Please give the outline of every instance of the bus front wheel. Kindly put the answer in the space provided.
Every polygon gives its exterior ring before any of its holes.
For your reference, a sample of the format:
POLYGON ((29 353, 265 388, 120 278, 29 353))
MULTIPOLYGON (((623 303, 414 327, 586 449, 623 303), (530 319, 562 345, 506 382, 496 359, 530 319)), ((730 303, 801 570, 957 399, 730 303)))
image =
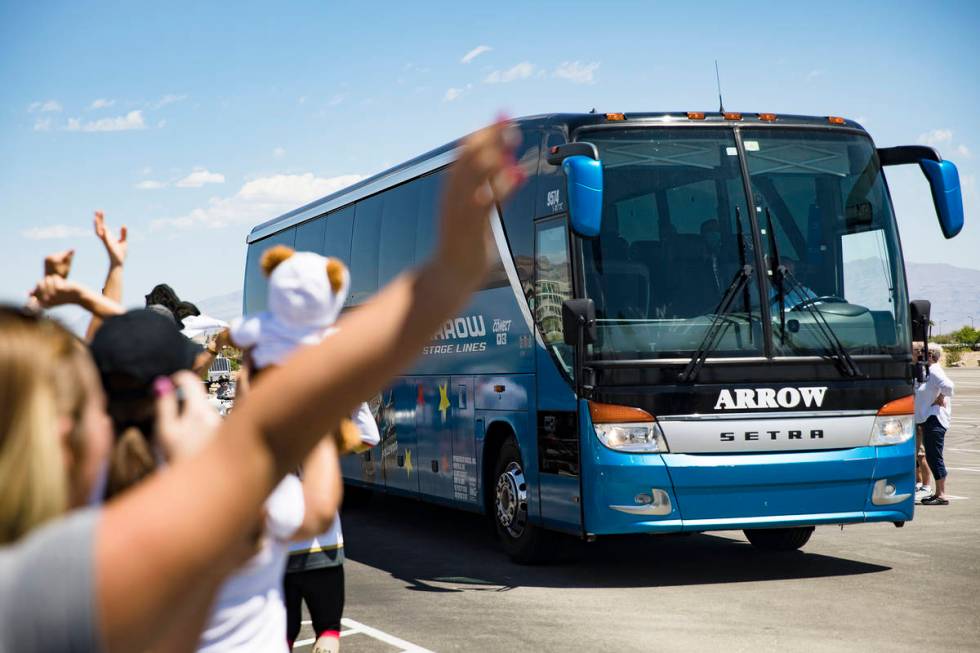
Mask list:
POLYGON ((516 562, 528 564, 547 561, 550 553, 549 538, 547 532, 529 523, 528 514, 528 497, 529 487, 525 477, 519 448, 513 438, 508 438, 500 449, 495 468, 492 500, 490 506, 498 537, 506 553, 516 562))
POLYGON ((768 551, 791 551, 799 549, 807 543, 814 531, 814 526, 807 527, 784 528, 762 529, 744 529, 744 534, 751 544, 758 549, 768 551))

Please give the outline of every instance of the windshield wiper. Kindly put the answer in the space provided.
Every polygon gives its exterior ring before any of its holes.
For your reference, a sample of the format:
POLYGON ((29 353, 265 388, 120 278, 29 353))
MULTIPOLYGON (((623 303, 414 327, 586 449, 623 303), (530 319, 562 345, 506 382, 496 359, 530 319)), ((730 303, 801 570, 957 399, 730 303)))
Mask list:
MULTIPOLYGON (((709 352, 714 349, 727 328, 732 322, 725 317, 738 294, 747 283, 751 276, 753 269, 751 265, 745 264, 738 270, 722 297, 715 311, 711 322, 695 353, 679 376, 681 382, 693 381, 697 376, 709 352)), ((749 321, 751 330, 751 316, 747 316, 749 321)))
POLYGON ((783 267, 780 261, 780 257, 770 210, 767 206, 765 210, 766 214, 769 245, 772 259, 773 279, 776 286, 780 325, 780 336, 781 344, 785 344, 785 289, 784 278, 780 271, 783 267))
POLYGON ((856 362, 840 341, 835 332, 820 309, 812 299, 806 297, 806 289, 798 279, 784 266, 778 266, 776 276, 780 277, 780 284, 784 278, 790 283, 793 290, 804 299, 799 305, 806 309, 813 318, 819 330, 829 344, 828 352, 837 363, 840 370, 845 376, 857 377, 863 374, 856 362))
MULTIPOLYGON (((747 248, 742 225, 739 207, 735 206, 735 216, 737 231, 737 242, 739 253, 739 262, 741 266, 747 265, 746 256, 747 248)), ((745 283, 742 288, 744 312, 747 316, 751 314, 749 285, 745 283)), ((749 329, 748 335, 750 344, 753 342, 753 330, 749 329)))
POLYGON ((842 344, 822 312, 812 299, 803 284, 781 262, 770 210, 766 207, 768 235, 773 266, 773 281, 776 286, 780 325, 780 334, 781 344, 785 344, 786 336, 785 311, 785 282, 789 281, 792 288, 803 301, 799 304, 809 312, 822 335, 828 344, 827 352, 830 357, 834 359, 843 374, 851 377, 861 376, 862 372, 853 358, 842 344))

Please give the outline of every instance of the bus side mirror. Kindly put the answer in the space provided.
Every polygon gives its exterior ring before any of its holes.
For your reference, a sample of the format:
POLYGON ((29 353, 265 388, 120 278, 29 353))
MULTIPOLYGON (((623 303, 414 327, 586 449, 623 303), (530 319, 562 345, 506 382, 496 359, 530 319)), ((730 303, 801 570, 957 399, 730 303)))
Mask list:
POLYGON ((910 304, 910 317, 913 343, 921 343, 922 350, 921 359, 913 361, 913 375, 916 381, 923 382, 928 378, 928 340, 931 311, 931 303, 927 300, 913 300, 910 304))
POLYGON ((934 204, 942 232, 947 239, 955 237, 961 230, 964 224, 964 212, 958 171, 954 163, 943 159, 934 148, 922 145, 911 145, 877 149, 881 166, 911 164, 915 163, 919 165, 930 186, 934 204))
POLYGON ((562 160, 562 168, 566 178, 570 224, 573 232, 580 237, 590 239, 598 237, 601 230, 603 182, 601 161, 584 155, 573 155, 562 160))
POLYGON ((927 300, 913 300, 910 304, 910 312, 912 332, 912 341, 927 343, 931 311, 931 302, 927 300))
POLYGON ((937 162, 932 160, 922 159, 919 164, 930 185, 933 199, 941 229, 947 239, 953 238, 960 232, 964 224, 964 211, 959 177, 957 168, 953 162, 946 160, 937 162))
POLYGON ((576 347, 596 342, 597 334, 594 300, 590 299, 570 299, 564 301, 562 305, 562 320, 564 343, 576 347))

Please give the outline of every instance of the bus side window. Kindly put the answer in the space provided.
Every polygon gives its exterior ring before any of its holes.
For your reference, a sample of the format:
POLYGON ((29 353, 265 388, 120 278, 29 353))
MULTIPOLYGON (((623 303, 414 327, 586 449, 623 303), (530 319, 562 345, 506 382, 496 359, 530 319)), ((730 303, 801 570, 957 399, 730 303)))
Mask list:
POLYGON ((568 347, 564 343, 562 323, 562 306, 564 301, 572 297, 571 271, 568 252, 568 235, 564 220, 558 219, 536 224, 536 244, 534 302, 533 308, 536 321, 546 344, 553 347, 566 364, 570 361, 568 347))
POLYGON ((530 302, 533 286, 534 227, 535 205, 540 154, 541 134, 539 130, 524 131, 522 143, 516 154, 517 161, 526 174, 526 181, 501 208, 504 229, 520 282, 526 296, 530 302))
POLYGON ((350 267, 351 260, 351 243, 355 214, 355 206, 351 205, 330 214, 326 217, 326 222, 323 243, 320 250, 324 256, 338 258, 350 267))
POLYGON ((351 287, 348 305, 358 305, 366 300, 377 291, 379 275, 379 247, 383 202, 383 195, 379 194, 365 199, 357 203, 354 223, 350 267, 351 287))
POLYGON ((410 181, 383 194, 384 199, 379 256, 379 285, 383 285, 414 264, 420 190, 418 181, 410 181))
POLYGON ((427 260, 432 253, 436 242, 438 223, 439 200, 445 176, 445 172, 441 170, 435 173, 427 175, 415 181, 418 186, 418 207, 417 228, 415 244, 415 263, 420 264, 427 260))
POLYGON ((326 216, 321 216, 296 226, 295 249, 301 251, 320 253, 322 248, 325 228, 326 224, 326 216))
POLYGON ((246 263, 244 291, 244 311, 246 315, 254 315, 266 309, 267 293, 267 281, 260 267, 260 257, 269 248, 275 245, 282 244, 293 247, 295 243, 295 228, 289 228, 262 240, 251 243, 248 248, 246 263))

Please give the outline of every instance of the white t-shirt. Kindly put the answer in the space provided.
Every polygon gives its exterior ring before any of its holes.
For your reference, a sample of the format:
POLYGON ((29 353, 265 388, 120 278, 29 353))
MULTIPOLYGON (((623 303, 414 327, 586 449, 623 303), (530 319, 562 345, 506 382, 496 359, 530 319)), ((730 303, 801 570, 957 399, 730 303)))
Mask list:
MULTIPOLYGON (((309 552, 313 553, 321 551, 343 548, 343 537, 339 512, 328 530, 309 540, 301 541, 293 543, 290 548, 291 552, 309 552)), ((380 435, 377 423, 374 418, 367 403, 363 402, 352 415, 351 419, 360 431, 361 440, 363 444, 369 447, 375 447, 380 441, 380 435)))
POLYGON ((301 482, 294 475, 287 475, 266 501, 266 530, 261 550, 226 580, 219 592, 197 649, 199 653, 254 652, 258 653, 275 652, 288 653, 286 638, 286 615, 281 589, 284 572, 289 550, 289 540, 302 523, 305 509, 301 482))
POLYGON ((949 428, 951 421, 952 396, 954 392, 954 385, 940 365, 934 363, 929 366, 929 377, 924 383, 916 383, 914 400, 915 408, 915 420, 917 424, 924 423, 931 416, 936 416, 941 425, 945 428, 949 428), (946 397, 944 406, 932 405, 940 393, 946 397))

